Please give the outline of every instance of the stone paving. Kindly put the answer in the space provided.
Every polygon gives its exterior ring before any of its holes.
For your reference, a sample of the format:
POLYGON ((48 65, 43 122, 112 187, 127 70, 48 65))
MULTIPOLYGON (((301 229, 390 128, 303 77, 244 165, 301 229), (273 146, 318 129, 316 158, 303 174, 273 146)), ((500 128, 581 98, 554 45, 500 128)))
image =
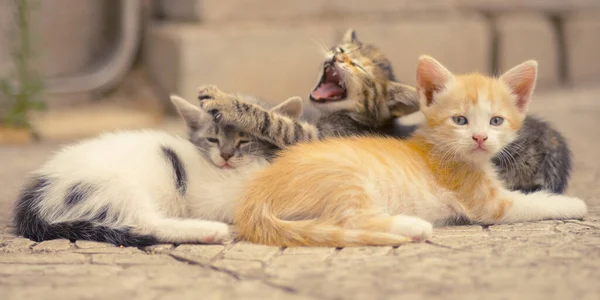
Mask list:
POLYGON ((223 245, 159 245, 142 249, 117 247, 96 242, 56 240, 39 243, 13 236, 9 224, 13 202, 26 173, 37 167, 59 144, 49 142, 28 146, 0 148, 0 299, 106 299, 116 297, 127 299, 386 299, 392 298, 487 299, 600 299, 600 160, 600 127, 600 88, 551 91, 537 94, 531 111, 551 120, 565 133, 575 154, 575 172, 568 194, 584 198, 590 206, 590 214, 582 220, 550 221, 484 227, 480 226, 462 226, 437 228, 430 244, 411 244, 399 247, 323 248, 297 248, 283 249, 245 243, 223 245))

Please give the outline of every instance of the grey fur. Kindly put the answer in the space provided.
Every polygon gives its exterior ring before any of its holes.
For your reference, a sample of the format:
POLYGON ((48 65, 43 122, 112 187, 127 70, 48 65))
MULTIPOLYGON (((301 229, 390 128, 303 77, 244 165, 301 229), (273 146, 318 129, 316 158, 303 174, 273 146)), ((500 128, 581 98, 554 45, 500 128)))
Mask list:
POLYGON ((572 167, 572 156, 564 137, 546 122, 540 119, 530 115, 525 120, 517 139, 506 147, 493 161, 498 168, 500 177, 504 180, 508 188, 525 192, 534 192, 542 189, 556 193, 562 193, 566 190, 572 167))
MULTIPOLYGON (((237 95, 225 93, 213 85, 208 85, 200 88, 200 92, 198 98, 201 99, 200 106, 213 117, 214 123, 227 128, 243 128, 243 130, 253 136, 257 136, 278 147, 284 147, 302 141, 308 141, 319 138, 318 130, 315 126, 303 121, 298 121, 291 117, 273 110, 269 111, 258 105, 253 103, 247 103, 237 95), (212 104, 209 108, 208 103, 212 104)), ((292 98, 281 104, 285 104, 294 101, 299 101, 299 98, 292 98)), ((279 150, 275 147, 274 151, 279 150)))
MULTIPOLYGON (((246 156, 265 157, 269 159, 273 158, 276 153, 280 149, 276 146, 268 142, 253 135, 250 135, 234 126, 217 122, 209 122, 208 126, 195 128, 188 125, 189 131, 189 140, 205 155, 210 152, 211 148, 217 148, 221 154, 227 155, 231 155, 235 158, 240 158, 246 156), (216 143, 209 141, 213 139, 219 142, 216 143)), ((256 99, 247 96, 239 95, 234 95, 246 102, 244 105, 255 105, 260 108, 267 107, 256 99)))

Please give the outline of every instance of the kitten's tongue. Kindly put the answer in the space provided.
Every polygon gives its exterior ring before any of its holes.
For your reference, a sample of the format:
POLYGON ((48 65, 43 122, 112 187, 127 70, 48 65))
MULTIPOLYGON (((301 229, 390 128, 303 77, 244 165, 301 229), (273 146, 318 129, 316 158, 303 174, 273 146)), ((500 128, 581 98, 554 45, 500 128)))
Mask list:
POLYGON ((344 96, 345 91, 343 88, 336 84, 331 82, 326 82, 324 83, 323 83, 311 93, 312 97, 316 100, 320 100, 336 98, 340 98, 344 96))

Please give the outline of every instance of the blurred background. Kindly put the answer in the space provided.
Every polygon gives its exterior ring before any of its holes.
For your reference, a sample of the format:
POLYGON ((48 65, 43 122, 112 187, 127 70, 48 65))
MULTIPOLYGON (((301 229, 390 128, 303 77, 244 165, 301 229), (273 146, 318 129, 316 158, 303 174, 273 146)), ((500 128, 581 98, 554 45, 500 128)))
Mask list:
MULTIPOLYGON (((540 62, 539 90, 592 87, 600 83, 600 0, 306 0, 302 1, 254 0, 0 0, 0 142, 30 142, 32 136, 48 140, 63 140, 87 136, 115 128, 168 127, 172 119, 167 94, 177 93, 194 102, 197 85, 212 83, 228 91, 237 91, 257 96, 272 104, 295 95, 306 98, 316 83, 325 49, 334 45, 349 26, 356 29, 360 40, 378 45, 391 59, 398 79, 413 85, 416 60, 419 54, 431 54, 455 72, 477 71, 494 74, 532 57, 540 62)), ((315 113, 307 103, 307 115, 315 113)))

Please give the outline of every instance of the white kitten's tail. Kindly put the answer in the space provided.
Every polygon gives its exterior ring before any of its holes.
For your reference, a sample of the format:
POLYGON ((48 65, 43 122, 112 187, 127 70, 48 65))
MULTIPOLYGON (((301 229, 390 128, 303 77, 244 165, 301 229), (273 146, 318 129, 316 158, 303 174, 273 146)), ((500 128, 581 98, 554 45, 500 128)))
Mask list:
MULTIPOLYGON (((222 243, 232 239, 227 223, 190 219, 180 219, 168 218, 158 215, 141 215, 135 224, 127 225, 120 225, 105 220, 107 212, 89 211, 85 214, 67 221, 53 222, 40 213, 39 204, 45 197, 51 181, 43 177, 33 179, 31 183, 24 188, 15 208, 13 222, 15 229, 15 233, 38 242, 55 239, 86 240, 109 243, 117 245, 141 247, 159 243, 222 243)), ((61 206, 64 214, 70 208, 61 206)))

